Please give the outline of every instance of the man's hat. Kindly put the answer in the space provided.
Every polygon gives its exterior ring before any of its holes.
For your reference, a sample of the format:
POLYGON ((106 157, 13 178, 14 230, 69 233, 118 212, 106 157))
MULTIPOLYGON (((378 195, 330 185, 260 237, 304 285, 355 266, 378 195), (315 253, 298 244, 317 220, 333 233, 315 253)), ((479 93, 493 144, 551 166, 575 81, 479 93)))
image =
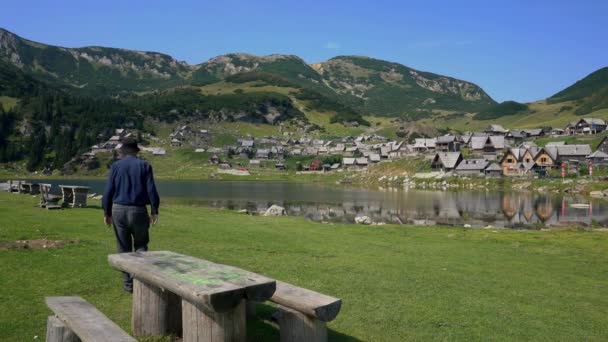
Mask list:
POLYGON ((128 137, 122 139, 122 145, 120 148, 121 152, 128 154, 138 153, 140 150, 137 141, 132 138, 128 137))

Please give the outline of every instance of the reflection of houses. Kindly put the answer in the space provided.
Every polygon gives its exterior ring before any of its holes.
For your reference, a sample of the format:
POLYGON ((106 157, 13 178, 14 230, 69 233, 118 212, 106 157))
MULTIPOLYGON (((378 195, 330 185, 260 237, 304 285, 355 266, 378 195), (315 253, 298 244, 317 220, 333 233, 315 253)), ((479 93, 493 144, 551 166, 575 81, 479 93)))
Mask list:
POLYGON ((542 222, 546 222, 553 216, 554 212, 554 207, 552 202, 547 198, 542 198, 537 201, 536 200, 535 206, 536 214, 538 217, 542 222))
POLYGON ((435 156, 431 164, 431 167, 436 170, 451 171, 455 169, 463 159, 461 152, 438 152, 435 156))

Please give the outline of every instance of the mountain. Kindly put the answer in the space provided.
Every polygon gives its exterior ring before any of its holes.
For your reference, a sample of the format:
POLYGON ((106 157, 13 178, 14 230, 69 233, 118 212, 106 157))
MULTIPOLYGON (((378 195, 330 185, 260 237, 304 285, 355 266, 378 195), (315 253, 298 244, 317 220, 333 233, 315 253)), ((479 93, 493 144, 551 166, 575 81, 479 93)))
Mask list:
POLYGON ((573 100, 576 107, 575 112, 578 115, 584 115, 603 108, 608 108, 608 67, 605 67, 592 73, 563 90, 550 97, 548 100, 549 103, 559 103, 573 100))
POLYGON ((258 81, 283 87, 307 90, 307 96, 327 98, 323 102, 335 103, 332 107, 363 114, 383 116, 417 116, 430 114, 431 110, 475 111, 495 103, 481 88, 469 82, 413 69, 399 64, 366 57, 350 56, 335 57, 323 63, 310 65, 295 55, 280 55, 258 56, 242 53, 233 53, 215 57, 198 65, 189 65, 164 54, 103 47, 64 48, 31 41, 0 28, 0 60, 12 65, 31 77, 75 92, 112 95, 124 93, 161 90, 186 85, 202 86, 219 82, 237 82, 258 81))
POLYGON ((358 108, 366 114, 388 116, 405 116, 412 115, 415 111, 437 109, 463 111, 476 111, 496 103, 481 88, 472 83, 427 72, 419 71, 399 64, 367 57, 355 56, 340 56, 323 63, 312 65, 321 75, 324 83, 338 94, 350 99, 350 103, 359 103, 358 108))
POLYGON ((167 55, 154 52, 147 52, 101 47, 66 48, 38 43, 20 37, 4 29, 0 29, 0 60, 7 62, 35 77, 51 83, 76 89, 107 92, 151 90, 181 85, 190 72, 190 66, 167 55))

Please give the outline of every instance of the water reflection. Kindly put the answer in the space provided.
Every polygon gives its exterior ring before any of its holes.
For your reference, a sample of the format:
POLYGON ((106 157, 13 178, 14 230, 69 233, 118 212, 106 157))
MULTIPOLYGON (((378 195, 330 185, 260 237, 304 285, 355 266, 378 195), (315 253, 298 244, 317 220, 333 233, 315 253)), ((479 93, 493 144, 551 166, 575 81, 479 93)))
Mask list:
MULTIPOLYGON (((353 223, 356 216, 368 216, 375 222, 406 224, 470 225, 474 227, 484 227, 489 225, 508 228, 539 228, 545 226, 566 225, 575 223, 588 225, 596 222, 604 226, 608 224, 608 202, 573 196, 565 197, 559 194, 537 194, 510 192, 452 192, 390 189, 383 191, 324 186, 315 184, 268 182, 157 181, 161 197, 165 202, 169 197, 180 201, 236 210, 246 209, 250 212, 262 212, 275 203, 285 207, 288 215, 303 216, 316 221, 353 223), (572 204, 585 204, 589 207, 575 208, 572 204)), ((56 185, 61 184, 86 185, 91 187, 93 192, 101 193, 105 182, 100 180, 64 180, 49 182, 56 185)))

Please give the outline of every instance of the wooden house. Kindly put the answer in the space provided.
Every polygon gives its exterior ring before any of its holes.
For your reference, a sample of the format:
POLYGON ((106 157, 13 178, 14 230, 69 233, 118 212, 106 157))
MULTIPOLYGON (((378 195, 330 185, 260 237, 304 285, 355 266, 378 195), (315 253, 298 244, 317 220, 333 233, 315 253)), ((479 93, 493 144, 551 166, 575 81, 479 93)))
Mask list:
POLYGON ((434 170, 451 171, 455 170, 455 169, 463 159, 461 152, 437 152, 435 156, 432 161, 431 166, 434 170))
POLYGON ((427 138, 416 138, 415 141, 413 148, 416 152, 420 153, 424 153, 428 152, 435 151, 436 145, 436 139, 434 138, 429 139, 427 138))
POLYGON ((447 136, 443 136, 437 137, 435 150, 437 151, 446 152, 455 152, 460 151, 460 143, 455 136, 451 135, 445 135, 447 136))
POLYGON ((509 132, 503 126, 496 124, 492 124, 488 126, 484 132, 489 135, 496 136, 504 136, 509 132))
POLYGON ((608 154, 608 137, 603 137, 597 146, 597 150, 608 154))
POLYGON ((605 131, 607 127, 607 124, 605 120, 596 118, 583 118, 569 123, 565 128, 565 133, 569 135, 577 135, 596 134, 605 131))
POLYGON ((493 162, 486 167, 485 172, 486 177, 500 177, 503 175, 501 166, 493 162))
POLYGON ((542 169, 549 169, 558 167, 557 160, 557 148, 549 146, 550 147, 545 147, 540 149, 534 158, 536 166, 542 169))
POLYGON ((519 148, 515 148, 509 149, 504 153, 503 157, 500 162, 501 167, 503 175, 514 176, 519 176, 523 175, 527 173, 534 168, 535 164, 535 153, 531 148, 521 147, 519 148))
POLYGON ((466 159, 461 161, 455 169, 455 173, 459 175, 481 176, 485 175, 485 170, 490 163, 484 159, 466 159))
POLYGON ((321 160, 316 159, 312 161, 309 168, 310 171, 319 171, 323 170, 322 164, 323 166, 323 164, 321 160))
POLYGON ((480 137, 474 136, 471 139, 471 149, 473 153, 480 154, 495 154, 505 148, 505 136, 484 136, 480 137))
POLYGON ((601 164, 605 163, 608 159, 608 154, 598 150, 592 153, 586 157, 586 159, 594 164, 601 164))
POLYGON ((586 144, 581 144, 577 145, 570 145, 556 146, 557 151, 558 163, 564 162, 577 161, 582 162, 580 161, 585 161, 586 157, 592 153, 590 145, 586 144))

